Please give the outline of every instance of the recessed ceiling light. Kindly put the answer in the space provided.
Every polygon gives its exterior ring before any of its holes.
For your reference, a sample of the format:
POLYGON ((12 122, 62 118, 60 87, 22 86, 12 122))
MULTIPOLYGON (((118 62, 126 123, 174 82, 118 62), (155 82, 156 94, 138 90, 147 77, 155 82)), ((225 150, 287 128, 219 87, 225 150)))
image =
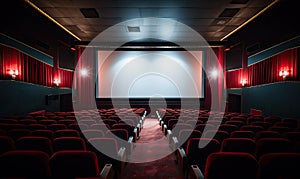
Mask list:
POLYGON ((140 27, 138 26, 127 26, 128 32, 140 32, 140 27))
POLYGON ((99 15, 96 9, 94 8, 80 8, 81 13, 83 14, 85 18, 99 18, 99 15))
POLYGON ((239 12, 240 8, 225 8, 221 14, 220 13, 219 17, 233 17, 239 12))

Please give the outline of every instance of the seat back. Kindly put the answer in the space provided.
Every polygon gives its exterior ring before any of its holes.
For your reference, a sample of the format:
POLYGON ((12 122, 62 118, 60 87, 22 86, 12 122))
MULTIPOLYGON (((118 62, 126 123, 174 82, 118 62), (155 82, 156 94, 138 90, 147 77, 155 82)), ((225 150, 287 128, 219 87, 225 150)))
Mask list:
POLYGON ((258 160, 262 155, 269 153, 288 152, 293 152, 294 148, 294 146, 292 142, 290 140, 282 138, 261 138, 263 139, 259 139, 256 143, 257 143, 256 150, 256 156, 258 160))
POLYGON ((116 164, 114 158, 117 158, 119 148, 118 145, 117 140, 113 138, 101 137, 102 138, 97 137, 99 138, 93 138, 89 139, 87 145, 87 149, 90 151, 92 151, 97 154, 100 167, 102 168, 105 164, 106 163, 116 164))
POLYGON ((30 131, 32 130, 26 129, 13 129, 8 131, 7 130, 6 135, 9 136, 15 141, 24 136, 30 136, 32 132, 30 131))
POLYGON ((282 136, 287 139, 291 140, 293 142, 300 142, 300 132, 286 132, 288 133, 284 133, 282 136))
POLYGON ((221 124, 219 128, 219 130, 225 131, 229 133, 230 134, 232 134, 230 133, 239 129, 239 127, 238 126, 230 124, 221 124))
POLYGON ((53 141, 53 148, 54 152, 65 150, 86 150, 86 144, 84 140, 80 137, 58 137, 60 138, 55 138, 53 141))
MULTIPOLYGON (((116 136, 109 136, 114 138, 117 137, 125 141, 128 141, 129 137, 128 132, 126 129, 111 129, 110 132, 116 136)), ((108 131, 107 134, 109 133, 108 131)))
POLYGON ((52 173, 52 177, 56 179, 71 179, 80 178, 97 177, 99 174, 99 169, 98 162, 96 154, 90 151, 59 151, 54 153, 50 159, 50 166, 52 173))
POLYGON ((50 139, 51 140, 53 140, 54 136, 54 132, 50 130, 46 129, 40 129, 42 130, 38 130, 32 131, 32 132, 31 136, 35 136, 46 137, 50 139))
POLYGON ((24 137, 22 137, 16 141, 16 149, 19 150, 33 150, 42 151, 46 153, 50 156, 51 156, 53 152, 52 143, 50 139, 46 137, 27 136, 26 136, 24 137))
POLYGON ((245 138, 228 138, 224 140, 221 146, 221 151, 224 152, 244 152, 248 153, 252 155, 255 155, 256 145, 255 141, 253 139, 245 138))
POLYGON ((54 132, 54 138, 63 137, 79 137, 80 135, 80 134, 77 130, 73 129, 61 129, 63 130, 58 130, 54 132))
POLYGON ((266 154, 262 155, 258 162, 259 166, 258 171, 258 179, 276 179, 281 178, 296 179, 300 178, 300 172, 299 174, 300 166, 299 168, 300 158, 300 153, 269 153, 271 154, 266 154))
POLYGON ((220 130, 209 130, 204 133, 204 138, 212 138, 218 140, 221 145, 222 141, 230 136, 228 132, 220 130))
POLYGON ((105 135, 105 134, 102 130, 96 129, 86 129, 88 130, 83 130, 82 132, 82 136, 87 140, 91 139, 92 138, 104 137, 105 135))
POLYGON ((11 137, 7 136, 0 136, 0 155, 8 151, 16 149, 15 148, 15 143, 13 139, 11 137))
POLYGON ((201 138, 202 134, 200 131, 192 129, 182 129, 179 131, 178 140, 181 145, 182 143, 181 147, 185 149, 187 144, 188 139, 193 138, 201 138))
POLYGON ((252 131, 255 133, 259 132, 260 131, 264 130, 265 129, 261 126, 249 125, 245 125, 241 127, 241 130, 252 131))
POLYGON ((209 154, 220 151, 220 144, 216 139, 198 138, 190 138, 187 143, 186 149, 185 150, 188 160, 189 165, 197 165, 202 169, 204 168, 206 160, 209 154), (199 142, 207 143, 207 145, 202 148, 199 148, 199 142))
POLYGON ((260 131, 256 133, 255 139, 258 140, 264 138, 279 138, 281 137, 280 133, 273 131, 260 131))
POLYGON ((65 129, 68 127, 64 124, 51 124, 47 126, 48 129, 54 131, 65 129))
POLYGON ((251 155, 246 153, 234 152, 216 152, 218 153, 213 153, 208 156, 205 169, 205 179, 219 179, 223 178, 238 179, 256 179, 257 170, 258 166, 257 162, 254 156, 251 155))
POLYGON ((252 131, 243 131, 237 130, 239 131, 233 131, 230 136, 230 137, 235 138, 247 138, 254 139, 255 137, 255 133, 252 131))
POLYGON ((47 154, 43 152, 39 151, 23 151, 16 150, 12 151, 9 151, 0 156, 0 166, 1 170, 0 174, 0 178, 18 178, 39 179, 46 179, 50 178, 51 173, 49 165, 49 158, 47 154))

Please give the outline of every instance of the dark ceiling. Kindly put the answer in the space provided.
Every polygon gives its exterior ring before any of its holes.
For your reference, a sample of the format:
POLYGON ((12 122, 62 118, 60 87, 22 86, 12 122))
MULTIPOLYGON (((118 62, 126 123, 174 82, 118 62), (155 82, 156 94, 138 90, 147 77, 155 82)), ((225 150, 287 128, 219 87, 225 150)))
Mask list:
POLYGON ((131 19, 151 17, 169 19, 179 23, 167 24, 168 29, 172 29, 172 37, 169 41, 188 41, 193 39, 187 38, 187 31, 180 25, 183 23, 199 33, 207 42, 219 42, 228 34, 248 20, 273 2, 275 0, 117 0, 51 0, 24 0, 35 5, 71 32, 81 40, 78 41, 91 41, 100 33, 112 26, 115 26, 115 33, 108 37, 111 42, 120 38, 129 38, 132 34, 136 35, 150 32, 153 33, 164 33, 160 26, 165 25, 154 21, 136 21, 132 24, 128 23, 120 23, 131 19))

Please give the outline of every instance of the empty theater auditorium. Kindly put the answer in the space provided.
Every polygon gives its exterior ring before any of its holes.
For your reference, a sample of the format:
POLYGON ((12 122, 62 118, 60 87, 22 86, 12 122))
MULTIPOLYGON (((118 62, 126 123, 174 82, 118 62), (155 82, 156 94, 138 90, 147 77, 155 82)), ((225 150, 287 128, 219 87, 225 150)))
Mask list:
POLYGON ((271 179, 300 179, 300 70, 300 12, 297 0, 88 0, 4 0, 0 9, 1 26, 0 31, 0 179, 271 179))

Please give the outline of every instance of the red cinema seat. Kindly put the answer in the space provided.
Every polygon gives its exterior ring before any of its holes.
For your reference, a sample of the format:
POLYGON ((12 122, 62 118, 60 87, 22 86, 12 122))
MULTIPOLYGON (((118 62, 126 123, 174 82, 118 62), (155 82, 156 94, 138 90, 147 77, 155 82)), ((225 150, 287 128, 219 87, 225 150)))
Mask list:
POLYGON ((50 139, 46 137, 41 137, 29 136, 25 136, 27 137, 22 137, 16 141, 16 149, 19 150, 33 150, 42 151, 46 153, 50 156, 51 156, 53 152, 52 143, 50 139))
POLYGON ((7 136, 0 136, 0 155, 8 151, 14 150, 15 148, 15 143, 13 139, 11 137, 7 136))
POLYGON ((61 130, 56 130, 54 133, 54 138, 63 137, 80 137, 80 133, 76 130, 74 129, 63 129, 61 130))
POLYGON ((1 170, 0 174, 0 178, 16 178, 37 179, 50 179, 51 175, 51 171, 49 165, 49 158, 47 154, 41 151, 25 151, 15 150, 13 151, 9 151, 0 156, 0 166, 1 170))
POLYGON ((233 152, 216 152, 218 153, 213 153, 208 156, 206 163, 204 178, 207 179, 223 179, 221 178, 228 179, 256 179, 256 177, 258 166, 257 161, 254 156, 251 155, 247 153, 233 152))
POLYGON ((256 143, 257 143, 256 148, 256 156, 258 160, 262 155, 269 153, 289 152, 293 152, 294 151, 294 147, 293 143, 289 140, 284 138, 261 138, 263 139, 259 139, 256 143))
POLYGON ((245 152, 250 154, 254 156, 255 154, 256 148, 256 144, 254 140, 253 139, 245 138, 228 138, 224 140, 221 146, 221 151, 224 152, 245 152))
POLYGON ((282 179, 299 179, 300 177, 300 164, 299 166, 300 160, 300 153, 268 153, 270 154, 266 154, 262 155, 258 162, 259 166, 258 171, 258 179, 282 179))
POLYGON ((239 131, 233 131, 230 136, 230 137, 235 138, 247 138, 254 139, 255 137, 255 133, 252 131, 243 131, 237 130, 239 131))
POLYGON ((82 178, 95 177, 99 176, 99 168, 98 164, 97 155, 94 153, 90 151, 59 151, 54 153, 50 159, 50 166, 52 174, 52 177, 56 179, 69 179, 82 178))
POLYGON ((60 138, 55 138, 53 141, 53 148, 54 152, 65 150, 86 150, 86 144, 84 140, 80 137, 58 137, 60 138))

